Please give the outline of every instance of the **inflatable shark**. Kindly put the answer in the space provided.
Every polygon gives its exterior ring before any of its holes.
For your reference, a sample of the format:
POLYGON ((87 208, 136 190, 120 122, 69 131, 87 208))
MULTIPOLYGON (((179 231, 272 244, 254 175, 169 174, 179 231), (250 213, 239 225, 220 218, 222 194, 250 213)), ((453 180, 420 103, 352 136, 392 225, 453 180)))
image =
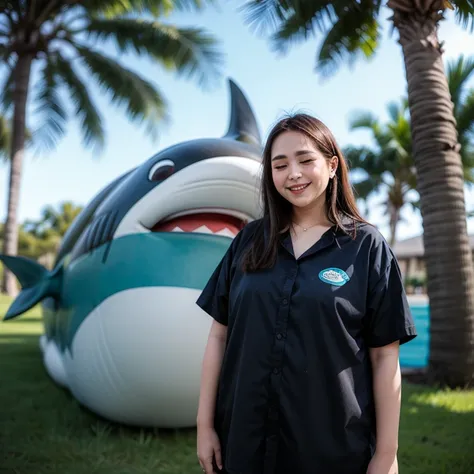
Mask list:
POLYGON ((67 388, 80 403, 104 418, 131 425, 180 428, 195 426, 202 360, 211 320, 194 302, 238 231, 248 222, 259 217, 261 212, 258 191, 261 168, 261 142, 256 120, 249 103, 234 82, 229 81, 231 102, 230 122, 227 133, 221 138, 193 140, 177 144, 161 151, 136 168, 119 177, 96 195, 75 220, 64 237, 53 268, 49 270, 29 259, 2 255, 0 258, 18 279, 23 288, 6 313, 5 319, 15 318, 41 302, 43 307, 44 331, 40 343, 46 370, 56 383, 67 388))

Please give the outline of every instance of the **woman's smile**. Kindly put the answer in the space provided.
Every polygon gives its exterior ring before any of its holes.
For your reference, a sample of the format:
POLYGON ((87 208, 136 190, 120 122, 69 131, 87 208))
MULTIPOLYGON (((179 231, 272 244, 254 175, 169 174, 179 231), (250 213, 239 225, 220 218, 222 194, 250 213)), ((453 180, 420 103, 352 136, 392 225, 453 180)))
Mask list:
POLYGON ((309 183, 294 185, 287 188, 294 194, 299 194, 303 193, 306 188, 312 183, 310 181, 309 183))

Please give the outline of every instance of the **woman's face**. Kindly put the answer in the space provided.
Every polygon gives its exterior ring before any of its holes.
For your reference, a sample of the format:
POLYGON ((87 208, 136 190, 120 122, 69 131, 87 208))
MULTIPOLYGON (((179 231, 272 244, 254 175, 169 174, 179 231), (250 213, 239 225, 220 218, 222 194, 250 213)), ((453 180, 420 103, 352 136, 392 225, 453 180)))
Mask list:
POLYGON ((273 183, 278 192, 294 206, 301 208, 311 207, 321 201, 325 201, 325 192, 330 178, 335 174, 337 166, 337 157, 327 160, 308 137, 302 133, 294 131, 285 131, 274 140, 271 152, 271 162, 273 183))

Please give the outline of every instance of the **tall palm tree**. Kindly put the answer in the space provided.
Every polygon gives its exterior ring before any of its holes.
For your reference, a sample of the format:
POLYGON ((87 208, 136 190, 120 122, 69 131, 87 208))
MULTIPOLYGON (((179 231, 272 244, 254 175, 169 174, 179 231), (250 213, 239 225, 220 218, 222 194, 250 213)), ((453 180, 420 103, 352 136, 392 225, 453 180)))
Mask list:
MULTIPOLYGON (((200 86, 206 86, 219 75, 222 56, 218 50, 216 41, 206 32, 198 28, 180 28, 161 22, 159 17, 175 8, 199 7, 201 0, 57 0, 5 1, 0 2, 0 62, 7 66, 8 73, 0 88, 3 106, 12 116, 11 162, 7 214, 3 252, 10 255, 16 255, 18 238, 17 213, 23 161, 28 98, 31 94, 38 111, 44 118, 43 125, 33 132, 33 142, 52 147, 64 133, 68 113, 62 97, 69 97, 73 115, 79 119, 84 145, 100 148, 103 144, 104 135, 103 120, 91 97, 90 86, 92 80, 108 96, 113 104, 124 108, 129 119, 138 123, 145 123, 147 132, 155 134, 157 125, 168 118, 166 99, 154 84, 100 50, 99 46, 107 42, 116 46, 120 53, 128 53, 146 57, 162 65, 165 69, 197 80, 200 86), (33 90, 31 82, 33 64, 39 79, 33 90)), ((11 294, 15 292, 14 280, 10 272, 5 272, 2 290, 11 294)))
MULTIPOLYGON (((383 124, 370 112, 362 112, 354 115, 350 122, 350 129, 369 129, 377 148, 347 146, 344 151, 351 164, 351 169, 363 172, 363 179, 355 183, 355 188, 359 197, 365 200, 383 187, 388 191, 383 201, 389 217, 390 231, 389 243, 393 246, 396 240, 396 231, 400 218, 400 211, 407 204, 412 204, 414 208, 419 208, 419 202, 409 193, 416 190, 417 186, 413 155, 409 113, 407 99, 403 99, 400 104, 390 103, 387 108, 389 119, 389 123, 383 124)), ((474 76, 474 57, 466 58, 462 54, 458 59, 447 62, 448 83, 453 103, 459 142, 462 144, 460 152, 463 169, 464 181, 470 187, 474 182, 474 88, 468 88, 470 79, 474 76)))
POLYGON ((472 0, 354 0, 249 0, 245 7, 248 22, 252 28, 270 29, 273 47, 284 53, 292 43, 312 39, 319 34, 323 39, 317 57, 317 69, 323 74, 331 73, 342 62, 355 59, 359 55, 370 57, 377 49, 380 37, 380 21, 384 5, 392 12, 391 21, 398 32, 405 65, 413 142, 413 147, 424 230, 424 243, 430 303, 431 323, 430 354, 428 375, 430 380, 454 386, 466 384, 474 380, 474 271, 467 232, 462 169, 452 103, 442 60, 442 46, 438 38, 438 26, 447 9, 454 9, 458 21, 465 27, 474 28, 474 6, 472 0))

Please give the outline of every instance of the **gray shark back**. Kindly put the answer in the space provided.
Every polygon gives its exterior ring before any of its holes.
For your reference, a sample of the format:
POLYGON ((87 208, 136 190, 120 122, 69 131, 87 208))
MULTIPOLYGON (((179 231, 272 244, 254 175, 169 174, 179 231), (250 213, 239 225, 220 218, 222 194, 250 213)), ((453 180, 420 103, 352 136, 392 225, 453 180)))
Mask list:
POLYGON ((262 149, 257 122, 250 105, 242 92, 233 81, 229 80, 231 103, 231 109, 228 130, 222 138, 206 138, 187 141, 169 147, 153 156, 141 165, 130 172, 122 176, 103 191, 87 208, 87 213, 80 217, 81 222, 75 225, 71 233, 70 243, 63 245, 60 252, 61 258, 66 252, 71 251, 71 261, 96 248, 111 241, 115 231, 123 218, 132 206, 164 180, 151 180, 149 176, 151 168, 161 161, 170 160, 173 164, 175 173, 189 166, 202 160, 223 156, 239 157, 261 161, 262 149), (72 246, 73 236, 76 237, 72 246))
POLYGON ((76 243, 83 233, 85 228, 90 224, 94 217, 94 213, 107 197, 133 170, 131 170, 117 178, 96 194, 83 210, 80 212, 66 232, 63 238, 56 257, 54 265, 56 265, 62 260, 64 256, 71 252, 76 243))

